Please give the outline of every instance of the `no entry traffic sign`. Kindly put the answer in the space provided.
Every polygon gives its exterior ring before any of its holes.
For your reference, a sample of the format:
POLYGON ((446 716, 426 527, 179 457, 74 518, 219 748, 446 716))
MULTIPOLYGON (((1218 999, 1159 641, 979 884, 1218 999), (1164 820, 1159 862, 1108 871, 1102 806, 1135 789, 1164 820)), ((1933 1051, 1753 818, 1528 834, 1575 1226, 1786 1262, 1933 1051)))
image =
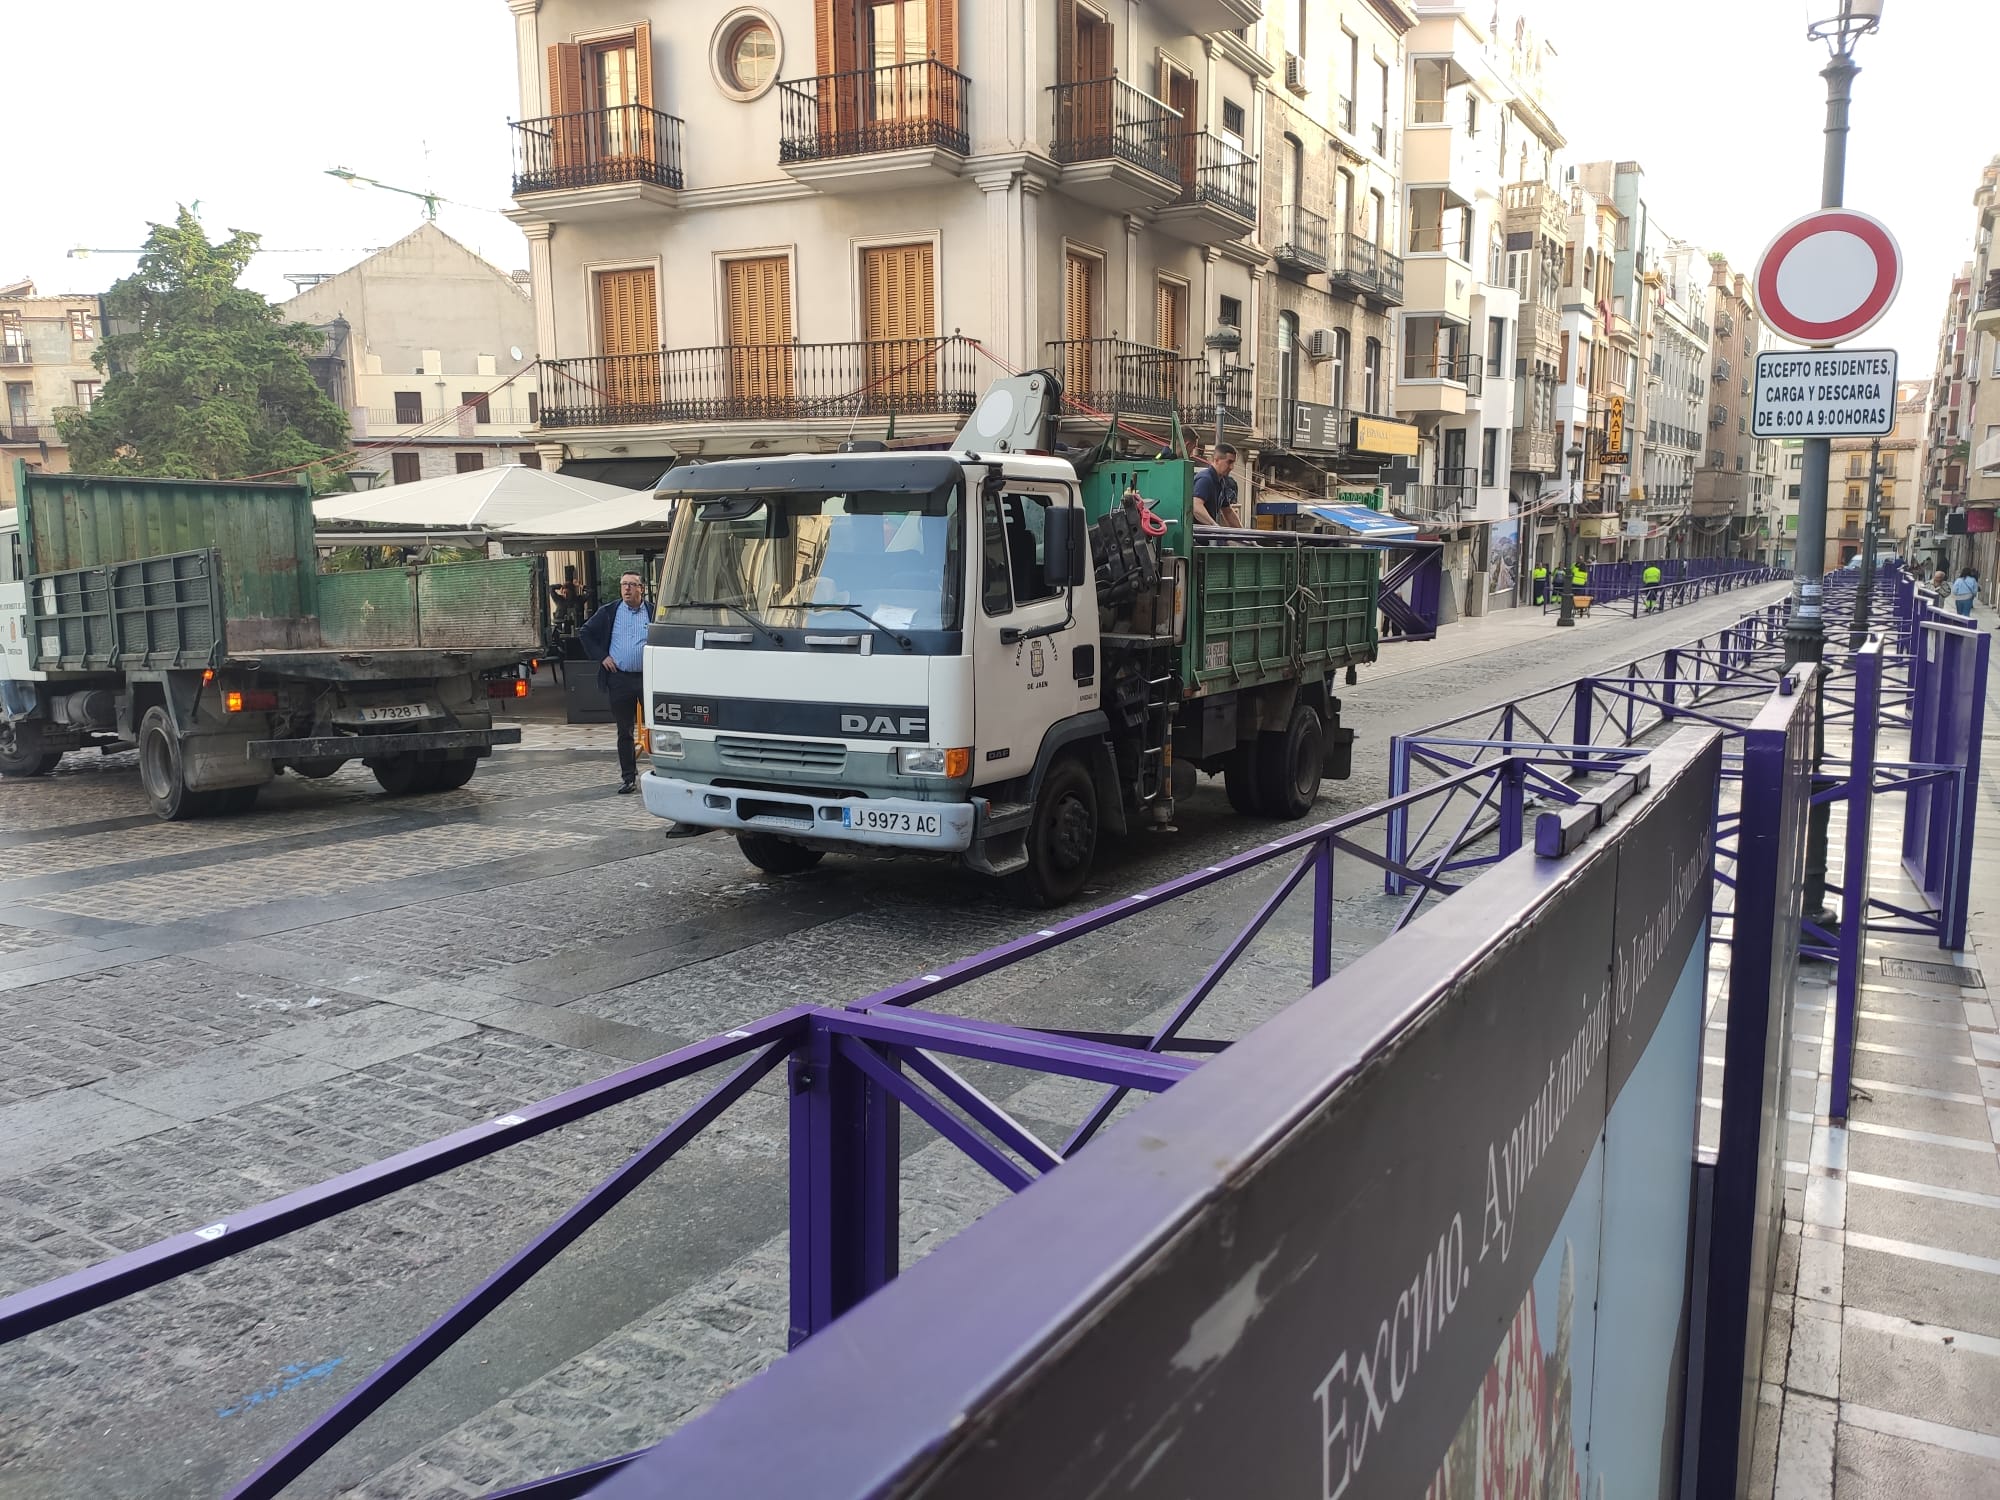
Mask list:
POLYGON ((1755 274, 1756 305, 1763 322, 1782 338, 1804 345, 1833 345, 1854 337, 1871 327, 1887 310, 1899 289, 1902 265, 1899 247, 1887 228, 1871 216, 1846 209, 1827 209, 1808 214, 1782 229, 1760 257, 1755 274))

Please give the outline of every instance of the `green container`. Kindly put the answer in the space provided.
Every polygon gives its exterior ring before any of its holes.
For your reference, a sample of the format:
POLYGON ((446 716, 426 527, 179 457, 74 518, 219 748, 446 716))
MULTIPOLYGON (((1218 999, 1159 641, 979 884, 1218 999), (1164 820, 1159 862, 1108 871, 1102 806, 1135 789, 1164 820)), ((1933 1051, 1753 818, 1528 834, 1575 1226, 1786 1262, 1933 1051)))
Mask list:
POLYGON ((317 645, 316 628, 306 629, 318 610, 311 494, 303 484, 165 480, 31 473, 17 461, 16 480, 24 555, 30 576, 71 572, 156 557, 214 549, 220 556, 220 589, 233 649, 317 645))
POLYGON ((1157 514, 1168 521, 1168 530, 1161 539, 1165 551, 1184 557, 1187 551, 1187 520, 1192 514, 1192 494, 1195 466, 1187 460, 1111 461, 1101 464, 1083 478, 1081 491, 1088 522, 1094 523, 1122 504, 1127 488, 1136 488, 1157 514))
POLYGON ((1329 544, 1301 536, 1294 540, 1247 544, 1200 544, 1191 559, 1191 595, 1182 666, 1182 679, 1200 691, 1248 687, 1374 660, 1378 649, 1379 552, 1367 548, 1329 544))

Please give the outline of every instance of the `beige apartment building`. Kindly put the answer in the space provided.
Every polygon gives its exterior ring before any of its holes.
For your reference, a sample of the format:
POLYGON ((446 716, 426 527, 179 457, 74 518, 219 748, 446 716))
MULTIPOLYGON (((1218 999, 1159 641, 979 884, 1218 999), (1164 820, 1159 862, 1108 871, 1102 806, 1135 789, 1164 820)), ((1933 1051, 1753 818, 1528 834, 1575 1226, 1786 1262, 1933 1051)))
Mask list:
POLYGON ((1269 251, 1275 270, 1265 275, 1257 342, 1273 356, 1259 362, 1256 417, 1261 474, 1282 488, 1313 494, 1337 493, 1343 481, 1372 486, 1381 463, 1417 453, 1415 429, 1392 420, 1391 401, 1398 344, 1396 310, 1403 302, 1402 214, 1396 162, 1401 147, 1405 97, 1405 39, 1416 24, 1414 11, 1400 0, 1308 0, 1290 5, 1282 25, 1266 22, 1266 56, 1272 67, 1263 85, 1261 244, 1269 251))
POLYGON ((1726 257, 1718 251, 1709 255, 1710 361, 1706 444, 1701 466, 1693 473, 1689 553, 1698 557, 1733 557, 1742 555, 1744 538, 1757 530, 1761 442, 1750 434, 1754 364, 1761 326, 1750 298, 1749 278, 1731 268, 1726 257))
POLYGON ((104 376, 91 362, 101 334, 99 300, 95 295, 40 295, 31 279, 0 286, 0 508, 13 504, 14 462, 23 459, 31 470, 54 473, 68 470, 68 451, 56 428, 56 415, 66 407, 88 409, 101 389, 104 376))
MULTIPOLYGON (((995 375, 1048 364, 1082 404, 1162 434, 1171 415, 1197 422, 1211 409, 1202 338, 1213 325, 1263 326, 1259 162, 1269 63, 1258 0, 1152 0, 1105 8, 1086 0, 1000 0, 973 8, 950 0, 773 0, 696 22, 637 0, 509 0, 517 31, 519 97, 512 214, 529 238, 537 343, 544 360, 538 437, 549 460, 660 469, 671 458, 833 448, 849 437, 949 435, 995 375)), ((1230 429, 1247 436, 1257 351, 1247 338, 1230 389, 1230 429)))
POLYGON ((319 278, 278 307, 284 317, 320 328, 322 347, 309 361, 321 388, 349 414, 350 438, 363 455, 352 471, 366 482, 405 483, 510 463, 541 464, 529 431, 539 418, 534 312, 526 287, 428 222, 404 238, 337 274, 319 278))
POLYGON ((1825 557, 1828 567, 1843 566, 1861 552, 1867 523, 1871 482, 1879 495, 1876 523, 1877 550, 1901 552, 1921 504, 1920 469, 1927 425, 1928 397, 1924 382, 1898 381, 1895 427, 1890 435, 1879 439, 1849 438, 1832 440, 1825 557))

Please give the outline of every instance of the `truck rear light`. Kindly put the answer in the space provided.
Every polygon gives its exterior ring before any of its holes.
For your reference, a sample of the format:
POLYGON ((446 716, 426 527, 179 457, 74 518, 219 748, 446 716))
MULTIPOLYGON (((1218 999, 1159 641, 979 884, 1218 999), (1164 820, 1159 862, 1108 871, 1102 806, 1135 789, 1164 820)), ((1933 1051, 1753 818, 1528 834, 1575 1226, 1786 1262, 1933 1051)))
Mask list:
POLYGON ((279 705, 279 695, 274 691, 243 691, 231 690, 224 693, 225 709, 230 713, 249 711, 275 711, 279 705))
POLYGON ((529 696, 530 686, 527 679, 516 677, 488 681, 486 687, 489 698, 525 698, 529 696))

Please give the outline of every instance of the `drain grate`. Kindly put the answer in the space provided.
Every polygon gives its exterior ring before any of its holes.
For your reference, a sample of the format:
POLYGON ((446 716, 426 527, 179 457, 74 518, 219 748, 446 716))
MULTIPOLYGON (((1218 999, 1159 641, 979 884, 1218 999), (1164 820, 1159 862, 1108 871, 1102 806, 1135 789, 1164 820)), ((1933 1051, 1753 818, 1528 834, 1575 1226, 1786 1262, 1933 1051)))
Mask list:
POLYGON ((1984 988, 1983 976, 1979 970, 1941 963, 1888 958, 1879 960, 1883 975, 1888 978, 1900 978, 1955 986, 1984 988))

